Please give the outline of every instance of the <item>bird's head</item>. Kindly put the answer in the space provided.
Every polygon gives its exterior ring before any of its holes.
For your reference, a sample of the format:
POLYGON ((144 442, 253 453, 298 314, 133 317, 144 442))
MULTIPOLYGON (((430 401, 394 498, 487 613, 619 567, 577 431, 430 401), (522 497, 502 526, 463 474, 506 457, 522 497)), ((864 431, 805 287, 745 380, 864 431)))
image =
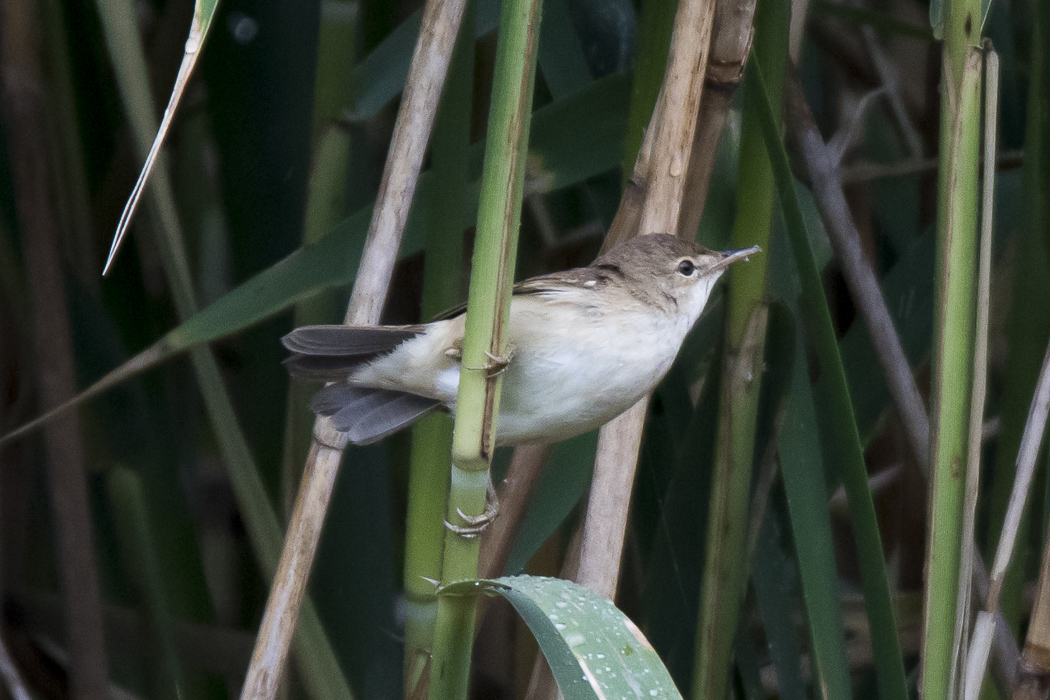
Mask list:
POLYGON ((708 300, 715 283, 732 263, 761 251, 758 246, 733 251, 713 251, 697 243, 668 234, 652 234, 638 236, 618 246, 595 261, 594 266, 617 268, 623 275, 625 284, 634 287, 637 293, 669 313, 687 316, 690 326, 698 319, 708 300))

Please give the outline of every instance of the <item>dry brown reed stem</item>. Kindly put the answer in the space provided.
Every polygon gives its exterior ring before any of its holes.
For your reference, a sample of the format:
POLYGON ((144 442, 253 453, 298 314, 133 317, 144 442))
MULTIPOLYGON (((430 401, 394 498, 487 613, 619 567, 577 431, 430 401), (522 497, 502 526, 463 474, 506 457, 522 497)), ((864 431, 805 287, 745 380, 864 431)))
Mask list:
MULTIPOLYGON (((1006 695, 1013 686, 1018 672, 1017 668, 1021 652, 1011 629, 1000 611, 996 613, 996 621, 993 632, 992 652, 990 660, 992 675, 1001 695, 1006 695)), ((988 573, 979 552, 975 546, 974 551, 973 596, 977 601, 983 600, 987 597, 990 581, 988 573)))
MULTIPOLYGON (((608 247, 634 235, 678 231, 678 224, 711 39, 715 0, 682 0, 677 8, 663 85, 625 197, 606 242, 608 247), (635 217, 624 208, 639 208, 637 227, 630 227, 635 217)), ((648 396, 601 429, 576 580, 611 599, 615 594, 631 492, 648 400, 648 396)))
MULTIPOLYGON (((1011 561, 1030 490, 1050 411, 1050 346, 1048 346, 1038 377, 1016 460, 1016 474, 993 563, 982 610, 978 612, 969 648, 966 670, 964 691, 966 699, 977 698, 980 692, 990 648, 996 641, 994 631, 1002 624, 999 601, 1007 569, 1011 561)), ((975 570, 977 558, 975 553, 975 570)))
POLYGON ((642 234, 677 231, 685 188, 686 174, 690 160, 707 66, 715 4, 714 0, 686 0, 678 5, 664 80, 649 129, 655 130, 646 174, 647 186, 638 232, 642 234))
MULTIPOLYGON (((465 6, 465 0, 428 0, 423 13, 420 35, 413 56, 360 265, 345 320, 348 325, 373 325, 378 323, 412 201, 465 6)), ((347 441, 346 436, 335 430, 328 418, 317 418, 314 428, 314 442, 307 458, 301 485, 241 697, 268 700, 275 696, 334 485, 336 473, 347 441)))
POLYGON ((1035 599, 1024 646, 1017 667, 1016 683, 1012 696, 1014 700, 1045 700, 1050 694, 1050 539, 1044 546, 1040 575, 1035 599))
POLYGON ((841 265, 848 287, 875 348, 879 362, 886 377, 891 396, 905 430, 908 446, 913 456, 925 471, 929 468, 929 419, 909 364, 873 270, 865 255, 858 230, 855 224, 838 175, 838 167, 817 128, 797 77, 792 75, 785 86, 786 118, 803 159, 815 199, 835 254, 841 265))
MULTIPOLYGON (((51 162, 48 110, 42 76, 37 4, 10 0, 3 5, 2 40, 2 111, 8 143, 8 155, 14 186, 16 210, 33 313, 32 335, 40 405, 59 405, 75 394, 75 368, 62 262, 57 243, 59 239, 55 199, 57 194, 51 162)), ((51 504, 55 525, 58 576, 65 603, 71 698, 101 700, 109 696, 99 587, 95 560, 84 453, 77 413, 69 412, 46 425, 44 433, 51 504)))
POLYGON ((499 507, 499 515, 484 532, 479 557, 478 578, 494 578, 503 574, 514 543, 527 514, 532 495, 550 451, 550 444, 524 445, 515 448, 507 473, 497 490, 499 507))
POLYGON ((728 113, 733 101, 737 86, 741 81, 753 38, 753 20, 757 0, 744 0, 740 2, 717 2, 715 8, 710 49, 699 116, 697 120, 678 228, 678 235, 689 239, 696 235, 704 208, 718 145, 728 113))
POLYGON ((607 598, 615 599, 619 575, 619 568, 626 528, 628 509, 633 486, 641 437, 649 400, 648 396, 602 428, 599 438, 586 518, 584 522, 579 565, 575 581, 607 598))

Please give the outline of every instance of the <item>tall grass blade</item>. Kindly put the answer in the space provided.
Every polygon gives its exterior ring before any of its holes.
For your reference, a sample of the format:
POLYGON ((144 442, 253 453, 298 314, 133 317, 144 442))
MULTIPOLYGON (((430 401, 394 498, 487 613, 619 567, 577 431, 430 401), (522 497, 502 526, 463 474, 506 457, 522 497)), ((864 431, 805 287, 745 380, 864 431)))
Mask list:
MULTIPOLYGON (((208 347, 197 347, 190 353, 208 414, 258 563, 268 577, 276 568, 281 539, 281 528, 271 507, 246 440, 241 430, 217 363, 208 347)), ((138 149, 144 153, 157 130, 151 102, 145 60, 131 5, 124 0, 98 0, 97 7, 102 18, 108 47, 116 68, 138 149)), ((194 316, 198 308, 189 272, 180 224, 166 164, 162 156, 158 159, 151 192, 151 207, 159 225, 161 258, 177 312, 182 320, 194 316)), ((349 689, 311 603, 301 633, 297 636, 296 653, 308 690, 314 698, 330 693, 340 697, 351 697, 349 689)))
POLYGON ((130 224, 168 132, 175 112, 202 50, 204 40, 211 26, 218 0, 196 0, 192 19, 183 57, 169 101, 144 162, 142 169, 121 215, 102 273, 106 275, 110 269, 130 224))
POLYGON ((870 622, 880 696, 905 700, 908 696, 899 639, 893 612, 881 541, 856 422, 829 310, 810 245, 810 238, 798 201, 796 186, 779 132, 778 124, 768 98, 768 87, 763 78, 762 60, 752 62, 754 78, 762 88, 753 94, 762 118, 762 126, 781 200, 802 291, 799 302, 808 344, 815 350, 820 365, 820 377, 815 387, 815 396, 823 410, 820 415, 821 439, 829 454, 838 462, 845 488, 861 571, 866 607, 870 622))

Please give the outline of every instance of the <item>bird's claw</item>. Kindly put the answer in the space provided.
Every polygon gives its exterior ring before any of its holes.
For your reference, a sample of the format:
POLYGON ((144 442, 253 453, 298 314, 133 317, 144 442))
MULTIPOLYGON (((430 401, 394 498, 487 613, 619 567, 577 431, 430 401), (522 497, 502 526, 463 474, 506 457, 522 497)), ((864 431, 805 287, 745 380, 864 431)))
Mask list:
POLYGON ((485 350, 485 354, 488 360, 483 367, 473 367, 465 366, 466 369, 482 371, 486 371, 486 377, 490 379, 502 374, 506 370, 514 356, 513 350, 508 350, 506 357, 497 356, 485 350))
POLYGON ((466 525, 459 526, 444 520, 445 527, 452 532, 468 539, 476 538, 495 520, 499 511, 498 502, 495 491, 490 482, 487 490, 486 503, 483 513, 477 516, 472 516, 465 513, 459 507, 455 512, 466 525))

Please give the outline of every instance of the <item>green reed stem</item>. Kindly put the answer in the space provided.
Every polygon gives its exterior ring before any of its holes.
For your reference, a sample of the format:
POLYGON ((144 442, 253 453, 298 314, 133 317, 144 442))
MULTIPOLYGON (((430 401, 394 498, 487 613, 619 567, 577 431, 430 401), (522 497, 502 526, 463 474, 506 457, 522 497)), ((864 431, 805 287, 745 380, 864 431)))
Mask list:
POLYGON ((953 683, 954 636, 961 557, 974 342, 979 152, 981 116, 981 0, 946 0, 943 5, 945 11, 938 200, 934 343, 932 356, 930 521, 927 548, 926 602, 923 647, 922 696, 947 698, 953 683))
MULTIPOLYGON (((484 513, 496 427, 501 377, 487 370, 491 357, 505 357, 507 350, 505 327, 508 321, 518 235, 539 32, 541 0, 507 0, 502 9, 494 73, 494 82, 468 305, 453 442, 451 482, 447 511, 449 523, 463 525, 460 513, 473 517, 484 513)), ((430 698, 466 698, 476 609, 474 597, 447 596, 439 598, 430 686, 430 698)), ((446 535, 442 583, 477 577, 479 541, 449 531, 446 535)))
MULTIPOLYGON (((467 3, 434 128, 431 172, 437 183, 437 192, 429 207, 423 285, 422 318, 427 320, 458 303, 462 297, 463 242, 465 210, 470 206, 469 163, 466 156, 470 143, 470 118, 473 90, 475 2, 467 3)), ((434 582, 441 580, 445 533, 444 520, 449 481, 449 469, 452 447, 452 424, 449 416, 439 413, 426 416, 413 427, 407 505, 404 583, 406 606, 404 669, 405 697, 414 697, 431 654, 438 603, 434 582)))
MULTIPOLYGON (((748 511, 767 320, 765 300, 770 228, 776 189, 757 113, 745 107, 741 139, 737 208, 731 239, 733 249, 759 244, 766 253, 730 273, 722 390, 709 516, 707 548, 697 633, 697 652, 692 689, 693 699, 725 697, 730 675, 738 614, 747 579, 746 534, 749 523, 748 511)), ((774 0, 765 0, 757 5, 755 50, 769 57, 771 93, 769 99, 778 114, 787 48, 788 3, 774 0)), ((744 87, 745 92, 761 89, 751 80, 744 87)))

